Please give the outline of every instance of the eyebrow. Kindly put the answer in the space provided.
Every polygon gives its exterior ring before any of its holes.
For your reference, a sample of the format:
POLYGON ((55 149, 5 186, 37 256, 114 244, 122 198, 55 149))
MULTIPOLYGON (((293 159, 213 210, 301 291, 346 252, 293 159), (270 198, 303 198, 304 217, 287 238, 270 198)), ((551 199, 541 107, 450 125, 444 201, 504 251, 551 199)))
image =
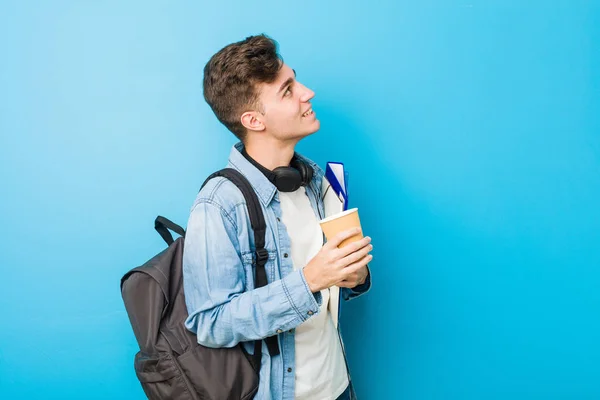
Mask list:
POLYGON ((289 78, 285 81, 283 83, 278 90, 277 93, 279 93, 286 87, 292 83, 293 83, 294 80, 296 76, 296 72, 297 71, 293 70, 294 74, 294 78, 289 78))

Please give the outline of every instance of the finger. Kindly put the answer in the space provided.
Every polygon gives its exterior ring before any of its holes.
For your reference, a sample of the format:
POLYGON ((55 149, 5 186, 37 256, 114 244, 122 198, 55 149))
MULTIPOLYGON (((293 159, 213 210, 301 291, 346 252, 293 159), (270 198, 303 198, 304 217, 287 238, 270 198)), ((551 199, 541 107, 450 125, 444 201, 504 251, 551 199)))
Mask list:
POLYGON ((355 262, 356 263, 351 264, 344 268, 343 272, 346 278, 347 277, 349 276, 353 273, 359 270, 368 264, 373 258, 374 257, 370 254, 355 262))
POLYGON ((369 265, 366 265, 355 272, 346 277, 345 280, 352 282, 354 282, 357 284, 361 284, 365 282, 369 273, 368 266, 369 265))
POLYGON ((357 286, 357 284, 353 282, 346 280, 340 282, 335 286, 337 286, 341 288, 353 288, 357 286))
POLYGON ((368 236, 349 244, 339 249, 339 257, 342 258, 365 248, 371 243, 371 238, 368 236))
POLYGON ((371 250, 372 252, 373 246, 369 244, 359 250, 352 253, 340 260, 343 265, 348 266, 360 260, 364 257, 368 255, 371 250))
POLYGON ((361 280, 357 278, 347 279, 342 281, 337 284, 335 285, 339 287, 354 288, 362 284, 366 281, 366 276, 365 278, 361 280))
POLYGON ((345 240, 360 233, 361 232, 361 228, 357 227, 356 228, 352 228, 341 232, 336 235, 330 240, 327 241, 326 246, 328 246, 331 248, 336 248, 345 240))

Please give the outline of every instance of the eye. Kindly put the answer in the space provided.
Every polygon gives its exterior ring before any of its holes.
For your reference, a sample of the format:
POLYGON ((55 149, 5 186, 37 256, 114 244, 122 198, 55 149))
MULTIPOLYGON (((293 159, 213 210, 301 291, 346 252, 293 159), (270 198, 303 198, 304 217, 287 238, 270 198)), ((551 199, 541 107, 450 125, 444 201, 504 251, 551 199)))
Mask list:
POLYGON ((291 86, 290 86, 285 90, 284 95, 284 97, 290 95, 292 93, 291 88, 291 86))

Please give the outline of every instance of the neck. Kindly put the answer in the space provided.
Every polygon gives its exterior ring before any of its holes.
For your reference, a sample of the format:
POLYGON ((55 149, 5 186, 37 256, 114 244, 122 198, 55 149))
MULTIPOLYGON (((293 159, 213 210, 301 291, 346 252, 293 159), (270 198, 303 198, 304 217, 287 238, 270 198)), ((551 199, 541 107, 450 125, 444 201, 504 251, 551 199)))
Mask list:
POLYGON ((255 141, 248 141, 244 146, 248 155, 261 165, 271 171, 278 167, 285 167, 289 166, 294 154, 295 148, 297 141, 291 142, 283 142, 263 141, 259 142, 255 141))

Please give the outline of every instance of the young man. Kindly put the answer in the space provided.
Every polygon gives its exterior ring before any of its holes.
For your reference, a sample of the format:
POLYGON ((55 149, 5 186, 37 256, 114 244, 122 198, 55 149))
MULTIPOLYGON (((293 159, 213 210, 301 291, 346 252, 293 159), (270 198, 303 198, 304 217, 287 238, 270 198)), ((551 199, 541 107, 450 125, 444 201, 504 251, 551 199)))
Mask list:
POLYGON ((296 143, 319 130, 320 123, 310 103, 315 93, 296 80, 295 73, 279 56, 276 42, 261 34, 227 46, 211 57, 204 70, 204 97, 219 120, 241 140, 231 150, 228 166, 241 172, 253 186, 261 203, 267 225, 266 246, 269 258, 265 267, 269 285, 254 289, 253 266, 254 238, 243 194, 233 183, 222 177, 212 179, 199 193, 193 205, 188 223, 183 256, 184 288, 189 315, 185 326, 197 335, 198 343, 208 347, 232 347, 242 342, 251 353, 253 341, 277 335, 281 354, 271 357, 264 345, 257 399, 300 399, 321 400, 350 399, 354 397, 337 323, 339 295, 346 300, 359 296, 370 288, 370 277, 367 264, 372 258, 369 236, 342 249, 336 248, 343 240, 356 234, 355 230, 345 231, 325 244, 318 221, 323 215, 321 186, 324 173, 318 165, 294 152, 296 143), (278 167, 297 168, 300 163, 305 166, 302 183, 286 187, 278 179, 278 167))

